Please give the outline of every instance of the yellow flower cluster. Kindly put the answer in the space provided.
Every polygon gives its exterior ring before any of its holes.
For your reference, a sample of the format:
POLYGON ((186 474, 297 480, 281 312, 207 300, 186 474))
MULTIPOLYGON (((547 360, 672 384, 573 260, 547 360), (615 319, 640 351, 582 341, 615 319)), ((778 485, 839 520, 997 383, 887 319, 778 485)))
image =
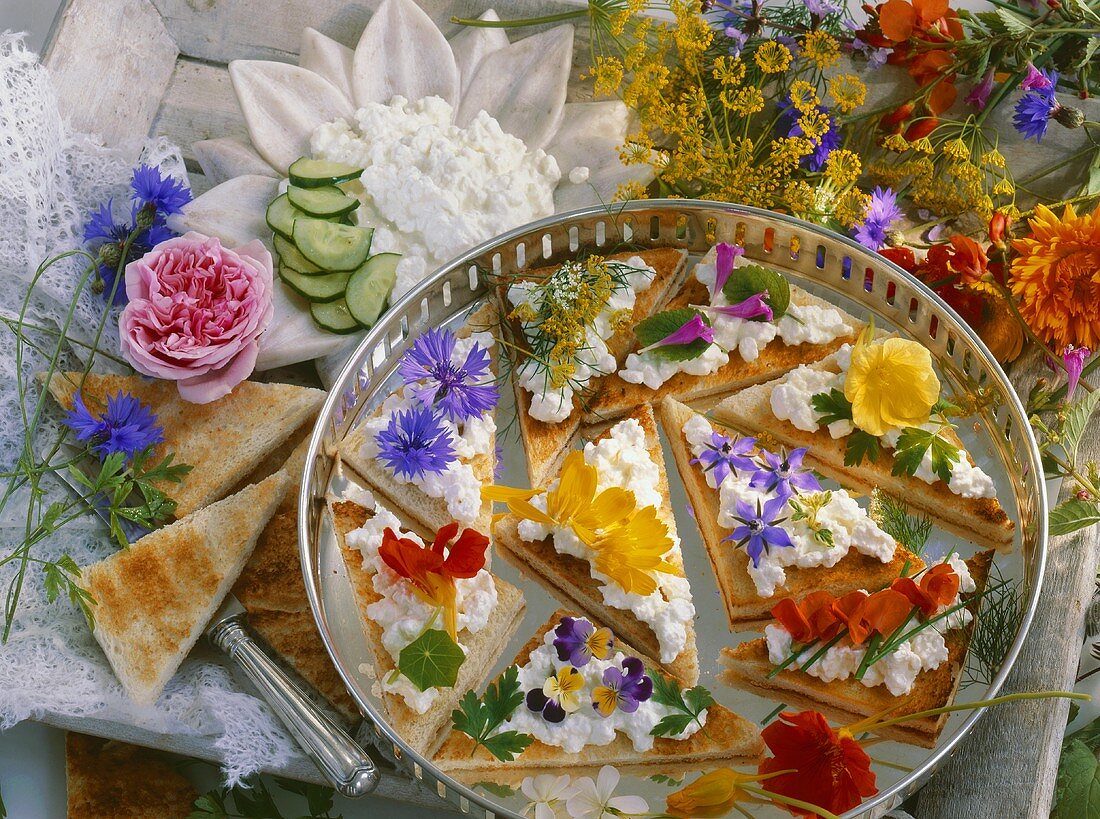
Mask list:
POLYGON ((766 74, 775 74, 784 72, 791 66, 792 55, 789 49, 783 44, 773 41, 769 41, 762 44, 756 51, 754 55, 754 60, 758 67, 766 74))
POLYGON ((800 56, 805 58, 822 70, 830 68, 839 60, 840 52, 840 46, 838 40, 823 30, 819 29, 808 32, 804 35, 801 42, 800 56))
POLYGON ((829 80, 828 85, 828 94, 839 111, 843 113, 850 113, 865 102, 867 89, 863 82, 853 74, 839 74, 829 80))

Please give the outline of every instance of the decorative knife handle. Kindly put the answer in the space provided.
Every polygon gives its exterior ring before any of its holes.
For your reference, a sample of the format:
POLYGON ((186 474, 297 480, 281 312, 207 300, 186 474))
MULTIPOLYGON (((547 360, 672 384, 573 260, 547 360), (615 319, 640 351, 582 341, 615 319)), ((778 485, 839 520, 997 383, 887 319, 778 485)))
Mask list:
POLYGON ((316 707, 258 645, 242 624, 240 617, 233 617, 216 624, 208 634, 212 642, 234 660, 260 692, 263 698, 276 712, 284 724, 339 793, 348 797, 360 797, 374 790, 379 780, 379 774, 375 764, 361 747, 339 726, 316 707))

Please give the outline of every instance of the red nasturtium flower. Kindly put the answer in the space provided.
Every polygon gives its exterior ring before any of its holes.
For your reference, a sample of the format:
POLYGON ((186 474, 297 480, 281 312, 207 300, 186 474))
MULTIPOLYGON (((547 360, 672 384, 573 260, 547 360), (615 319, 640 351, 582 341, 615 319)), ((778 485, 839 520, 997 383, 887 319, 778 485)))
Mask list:
POLYGON ((912 606, 905 596, 891 589, 885 589, 872 594, 862 591, 854 591, 839 598, 824 590, 812 593, 798 603, 789 598, 779 601, 770 612, 790 634, 795 642, 805 644, 810 642, 832 640, 845 626, 852 642, 857 645, 862 644, 871 634, 890 635, 909 617, 912 606))
MULTIPOLYGON (((766 774, 789 771, 767 780, 766 787, 770 792, 807 802, 839 815, 859 805, 863 799, 877 793, 876 776, 870 769, 871 759, 857 741, 844 731, 836 732, 820 713, 814 711, 782 712, 777 719, 762 730, 761 735, 772 755, 759 764, 759 773, 766 774)), ((813 817, 814 813, 784 805, 794 816, 813 817)))
POLYGON ((931 134, 940 124, 938 119, 933 116, 925 116, 915 121, 906 128, 904 135, 905 139, 911 142, 918 140, 931 134))
POLYGON ((961 277, 962 282, 970 284, 980 281, 989 271, 989 260, 985 250, 974 240, 958 233, 949 238, 953 253, 949 263, 950 269, 961 277))
POLYGON ((797 603, 791 598, 785 598, 771 608, 771 613, 790 634, 795 642, 804 644, 819 640, 829 640, 838 634, 844 623, 834 610, 836 600, 832 594, 827 591, 814 591, 797 603))
POLYGON ((457 635, 457 618, 455 578, 473 578, 484 567, 486 550, 489 542, 485 535, 473 529, 464 529, 456 541, 452 543, 459 528, 458 523, 450 523, 439 530, 432 544, 423 546, 410 538, 400 538, 389 528, 384 530, 379 555, 385 564, 401 577, 409 581, 418 597, 428 604, 440 607, 443 612, 444 626, 453 640, 457 635))
POLYGON ((898 578, 891 584, 891 588, 905 597, 914 606, 919 608, 925 617, 932 616, 940 606, 951 604, 958 593, 960 582, 959 576, 949 563, 941 563, 934 566, 921 576, 919 583, 908 577, 898 578))
POLYGON ((911 605, 903 595, 891 589, 884 589, 868 596, 865 592, 853 592, 837 600, 837 608, 842 612, 848 628, 849 638, 855 645, 860 645, 875 633, 887 637, 907 620, 911 611, 911 605), (852 595, 862 595, 862 599, 855 599, 852 595))

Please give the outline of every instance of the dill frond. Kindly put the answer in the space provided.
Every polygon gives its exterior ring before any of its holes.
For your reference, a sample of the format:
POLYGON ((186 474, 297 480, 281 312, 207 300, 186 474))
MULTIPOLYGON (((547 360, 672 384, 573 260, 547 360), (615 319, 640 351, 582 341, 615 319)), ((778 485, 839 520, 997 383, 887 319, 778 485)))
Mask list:
POLYGON ((917 514, 911 514, 908 505, 876 489, 872 492, 869 510, 869 514, 884 531, 916 555, 921 555, 927 544, 933 524, 930 518, 917 514))

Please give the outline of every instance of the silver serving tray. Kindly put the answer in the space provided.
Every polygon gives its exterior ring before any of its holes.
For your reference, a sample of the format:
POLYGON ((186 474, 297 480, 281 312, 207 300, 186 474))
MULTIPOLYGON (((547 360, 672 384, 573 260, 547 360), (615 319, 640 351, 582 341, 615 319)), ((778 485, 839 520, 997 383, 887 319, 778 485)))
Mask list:
MULTIPOLYGON (((521 816, 526 800, 520 793, 503 797, 453 780, 408 746, 387 724, 372 688, 373 676, 325 502, 357 483, 354 475, 345 474, 336 453, 349 430, 393 388, 395 365, 413 340, 428 327, 460 323, 488 294, 486 270, 494 277, 566 260, 582 249, 608 248, 623 241, 642 246, 678 246, 690 251, 692 263, 717 241, 736 241, 745 247, 747 257, 784 271, 800 284, 855 314, 921 342, 930 349, 942 375, 954 390, 981 390, 989 400, 983 411, 959 426, 964 441, 997 484, 1000 500, 1018 525, 1013 553, 998 556, 996 563, 1003 578, 1019 581, 1022 614, 1017 634, 990 684, 978 683, 960 691, 960 702, 995 697, 1015 661, 1038 602, 1046 557, 1047 511, 1038 449, 1024 410, 1005 373, 975 333, 936 295, 903 270, 845 237, 803 221, 753 208, 711 202, 669 199, 641 201, 562 214, 511 231, 455 259, 388 310, 355 351, 330 392, 311 439, 306 477, 301 488, 299 535, 303 573, 319 631, 338 670, 373 729, 370 733, 381 752, 443 799, 476 816, 521 816)), ((703 683, 722 704, 757 722, 778 703, 726 686, 716 678, 718 649, 752 635, 730 635, 698 532, 683 511, 686 502, 674 469, 669 471, 688 576, 692 578, 703 683)), ((889 742, 874 746, 871 757, 889 764, 875 765, 881 792, 845 816, 879 816, 902 802, 930 777, 984 712, 954 714, 933 751, 889 742)), ((521 587, 528 601, 524 621, 487 679, 494 677, 558 605, 545 590, 498 560, 493 571, 521 587)), ((677 786, 625 774, 616 792, 643 795, 654 812, 664 808, 664 796, 677 786)), ((521 450, 515 430, 505 446, 503 484, 527 485, 521 450)), ((977 550, 936 528, 929 545, 931 555, 957 544, 963 557, 977 550)), ((514 407, 505 388, 496 423, 503 430, 514 407)))

